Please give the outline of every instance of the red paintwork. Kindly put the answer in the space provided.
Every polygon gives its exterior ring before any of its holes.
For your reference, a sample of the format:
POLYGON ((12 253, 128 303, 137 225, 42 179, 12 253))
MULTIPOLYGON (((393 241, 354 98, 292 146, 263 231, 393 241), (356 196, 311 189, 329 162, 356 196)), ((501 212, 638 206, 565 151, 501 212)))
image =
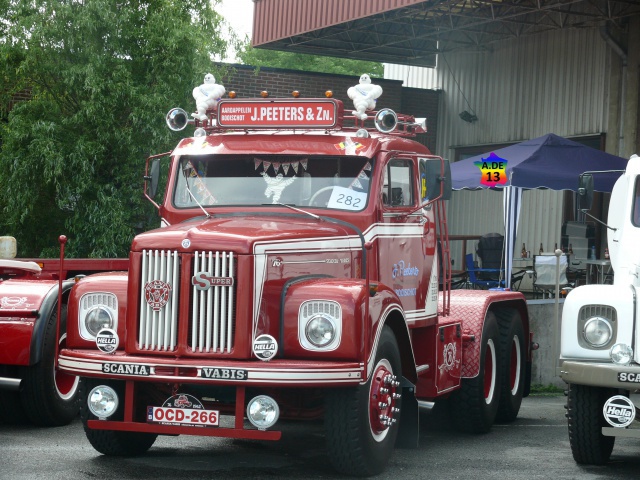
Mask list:
MULTIPOLYGON (((172 202, 172 193, 177 181, 179 156, 195 144, 192 138, 182 140, 174 152, 163 204, 157 207, 166 226, 137 236, 131 246, 129 274, 91 276, 78 283, 70 294, 68 347, 60 352, 61 369, 87 377, 126 381, 124 422, 90 421, 90 428, 132 431, 276 439, 280 432, 261 433, 243 428, 246 387, 259 387, 252 391, 285 396, 291 389, 343 387, 362 383, 378 371, 377 392, 387 369, 373 364, 383 326, 390 325, 398 339, 403 371, 393 373, 415 383, 417 398, 435 399, 459 388, 461 378, 477 376, 482 328, 487 309, 506 306, 520 310, 528 333, 528 319, 523 295, 512 292, 454 291, 450 303, 437 295, 437 284, 430 290, 436 247, 436 230, 447 236, 439 205, 421 209, 416 193, 413 206, 387 207, 383 202, 384 169, 391 159, 407 162, 412 168, 411 191, 421 192, 418 158, 431 157, 426 147, 403 137, 372 133, 370 138, 356 138, 362 146, 355 155, 371 159, 370 193, 366 208, 358 212, 308 207, 303 210, 349 224, 309 216, 277 205, 208 208, 211 218, 206 218, 198 208, 177 208, 172 202), (190 343, 193 251, 233 252, 235 261, 233 344, 231 351, 195 352, 190 343), (178 252, 177 347, 169 351, 149 350, 137 341, 142 301, 141 284, 143 259, 149 250, 178 252), (149 396, 142 392, 152 390, 155 397, 168 396, 171 385, 177 393, 192 386, 226 386, 235 388, 235 429, 197 429, 146 424, 145 410, 149 396), (92 343, 79 338, 77 302, 86 292, 115 292, 118 302, 120 349, 114 354, 100 353, 92 343), (336 302, 342 306, 342 341, 331 351, 318 351, 304 346, 298 327, 298 313, 304 301, 322 299, 336 302), (264 363, 251 352, 252 339, 264 334, 274 336, 280 348, 275 358, 264 363), (204 373, 226 371, 224 377, 204 373), (366 256, 366 275, 362 269, 366 256)), ((208 154, 298 155, 338 155, 339 145, 355 131, 260 131, 224 132, 209 128, 210 135, 199 141, 208 154)), ((375 406, 375 414, 389 414, 388 407, 375 406)), ((377 432, 386 427, 381 423, 375 426, 377 432)))
MULTIPOLYGON (((58 286, 58 279, 60 275, 60 259, 18 259, 38 263, 42 270, 41 273, 35 274, 22 271, 5 269, 0 277, 0 365, 29 365, 33 330, 36 319, 40 314, 40 309, 43 301, 52 288, 58 286)), ((63 278, 67 278, 77 274, 94 272, 102 270, 128 269, 128 259, 68 259, 64 262, 62 274, 63 278)))

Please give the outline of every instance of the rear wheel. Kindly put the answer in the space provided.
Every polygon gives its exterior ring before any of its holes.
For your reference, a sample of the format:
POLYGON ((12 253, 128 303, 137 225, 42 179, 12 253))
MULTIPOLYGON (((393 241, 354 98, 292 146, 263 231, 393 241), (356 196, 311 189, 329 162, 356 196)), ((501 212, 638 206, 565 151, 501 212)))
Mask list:
POLYGON ((569 437, 572 453, 575 461, 580 464, 602 465, 608 462, 613 449, 615 438, 602 435, 602 426, 609 426, 604 418, 603 411, 604 404, 611 396, 616 395, 617 391, 609 388, 592 387, 583 385, 569 384, 567 406, 567 413, 569 437))
MULTIPOLYGON (((84 426, 84 430, 87 438, 95 450, 105 455, 114 456, 133 456, 140 455, 149 450, 156 440, 157 435, 143 432, 131 432, 108 430, 94 430, 88 427, 87 421, 98 419, 89 410, 87 401, 89 392, 99 384, 92 380, 84 379, 81 383, 81 392, 82 400, 80 412, 81 418, 84 426)), ((110 384, 117 392, 120 402, 117 410, 110 419, 121 420, 124 418, 124 386, 120 383, 116 385, 110 384)))
POLYGON ((488 312, 485 319, 482 335, 479 372, 476 377, 462 380, 461 388, 452 394, 450 401, 451 415, 452 422, 459 431, 471 433, 484 433, 489 431, 496 417, 499 399, 500 385, 500 377, 498 373, 499 342, 500 338, 497 322, 495 316, 492 312, 488 312))
POLYGON ((397 343, 391 328, 384 326, 376 354, 374 370, 368 382, 358 387, 330 390, 326 396, 325 424, 329 456, 335 468, 342 473, 358 476, 368 476, 377 474, 383 471, 388 462, 393 450, 398 432, 401 403, 399 381, 395 378, 401 374, 401 362, 397 343))
POLYGON ((501 384, 499 403, 496 420, 502 422, 511 422, 516 419, 522 402, 526 371, 524 330, 520 316, 516 311, 507 318, 499 322, 500 338, 499 372, 501 384))
POLYGON ((56 369, 55 365, 56 341, 62 347, 66 338, 66 304, 61 310, 60 338, 56 340, 57 307, 54 307, 54 312, 50 315, 45 328, 45 337, 42 357, 39 363, 25 368, 21 392, 21 399, 27 416, 32 423, 39 426, 59 426, 68 424, 77 416, 80 404, 80 398, 78 388, 79 378, 56 369))

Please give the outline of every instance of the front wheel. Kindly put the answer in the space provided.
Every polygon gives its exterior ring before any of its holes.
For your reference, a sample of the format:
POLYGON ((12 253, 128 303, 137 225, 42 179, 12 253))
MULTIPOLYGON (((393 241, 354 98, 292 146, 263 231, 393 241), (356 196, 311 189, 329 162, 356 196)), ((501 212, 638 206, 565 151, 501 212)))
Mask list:
POLYGON ((603 436, 601 428, 608 425, 603 414, 603 407, 608 398, 616 394, 616 390, 608 388, 592 387, 583 385, 569 384, 567 406, 567 413, 569 437, 572 453, 575 461, 580 464, 601 465, 605 464, 609 459, 613 449, 615 437, 603 436))
MULTIPOLYGON (((82 402, 80 412, 81 419, 83 423, 85 433, 87 438, 95 450, 105 455, 114 456, 136 456, 145 453, 155 442, 157 435, 149 433, 106 430, 94 430, 88 427, 87 421, 90 419, 94 420, 97 418, 89 410, 87 401, 89 394, 94 386, 99 385, 95 381, 84 379, 81 383, 82 402)), ((124 388, 120 383, 117 385, 112 385, 121 400, 117 410, 113 415, 113 419, 123 419, 124 403, 124 388)))
POLYGON ((498 362, 500 337, 496 317, 492 312, 488 312, 485 318, 481 341, 479 373, 476 377, 462 380, 461 388, 452 394, 450 402, 452 422, 459 431, 470 433, 485 433, 489 431, 496 417, 499 400, 499 394, 501 385, 498 362))
POLYGON ((78 415, 80 404, 80 398, 78 388, 79 378, 56 369, 55 364, 56 340, 61 348, 66 338, 66 304, 61 309, 60 339, 56 339, 57 307, 54 307, 54 311, 50 316, 45 327, 43 354, 39 363, 25 368, 22 382, 21 399, 26 414, 31 422, 38 426, 61 426, 69 423, 78 415))
POLYGON ((368 476, 377 474, 383 471, 388 462, 393 450, 398 432, 401 406, 400 383, 396 378, 401 375, 401 362, 397 342, 391 329, 385 325, 382 331, 376 354, 373 373, 366 383, 357 387, 336 389, 329 391, 326 396, 325 425, 329 456, 335 468, 341 473, 358 476, 368 476))

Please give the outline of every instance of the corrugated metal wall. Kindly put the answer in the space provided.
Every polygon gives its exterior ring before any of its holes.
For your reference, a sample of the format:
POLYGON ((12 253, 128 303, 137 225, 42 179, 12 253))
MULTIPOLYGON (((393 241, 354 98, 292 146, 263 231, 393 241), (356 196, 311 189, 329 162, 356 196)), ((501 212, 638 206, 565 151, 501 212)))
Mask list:
MULTIPOLYGON (((607 132, 608 48, 595 29, 561 30, 493 45, 491 53, 452 53, 438 57, 438 69, 423 69, 416 67, 385 66, 385 77, 405 81, 405 86, 442 89, 436 153, 453 160, 454 147, 524 141, 550 132, 566 137, 607 132), (473 110, 479 120, 471 124, 460 120, 458 113, 473 110)), ((560 243, 563 193, 540 189, 524 193, 516 249, 519 253, 523 242, 532 253, 537 253, 541 242, 546 250, 551 250, 556 242, 560 243)), ((482 234, 492 232, 504 233, 502 218, 502 195, 497 192, 455 192, 449 204, 449 227, 452 234, 482 234)), ((461 258, 454 250, 456 265, 461 269, 461 258)))
POLYGON ((423 0, 325 0, 321 1, 301 0, 259 0, 255 3, 252 41, 254 46, 259 45, 286 37, 323 28, 334 25, 422 2, 423 0))

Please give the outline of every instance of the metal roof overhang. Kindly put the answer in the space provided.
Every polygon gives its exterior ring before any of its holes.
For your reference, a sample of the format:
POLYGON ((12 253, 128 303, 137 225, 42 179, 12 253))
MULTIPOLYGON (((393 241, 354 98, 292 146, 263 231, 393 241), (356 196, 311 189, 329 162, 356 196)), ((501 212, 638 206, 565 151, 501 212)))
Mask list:
POLYGON ((267 49, 427 67, 434 67, 436 54, 462 50, 471 51, 490 50, 493 43, 559 29, 574 28, 588 28, 608 23, 620 26, 626 17, 640 14, 640 0, 396 0, 329 0, 313 1, 291 0, 255 0, 253 46, 267 49))

